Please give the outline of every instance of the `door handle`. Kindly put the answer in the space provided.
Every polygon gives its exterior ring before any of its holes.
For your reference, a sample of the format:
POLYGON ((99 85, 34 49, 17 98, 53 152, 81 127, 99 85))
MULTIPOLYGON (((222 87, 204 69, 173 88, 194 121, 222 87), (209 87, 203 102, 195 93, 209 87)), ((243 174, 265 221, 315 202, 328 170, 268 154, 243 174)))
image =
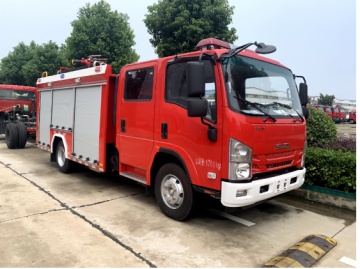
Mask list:
POLYGON ((123 132, 123 134, 126 130, 126 123, 125 119, 121 119, 121 132, 123 132))
POLYGON ((162 123, 161 126, 161 138, 166 139, 168 138, 168 124, 166 123, 162 123))

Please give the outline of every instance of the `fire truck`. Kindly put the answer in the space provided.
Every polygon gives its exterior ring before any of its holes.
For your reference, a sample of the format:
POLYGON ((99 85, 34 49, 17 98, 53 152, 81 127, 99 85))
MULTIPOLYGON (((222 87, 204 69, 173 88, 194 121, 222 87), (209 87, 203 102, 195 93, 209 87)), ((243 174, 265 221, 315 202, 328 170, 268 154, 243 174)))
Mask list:
POLYGON ((36 112, 35 114, 36 104, 36 94, 37 88, 35 87, 14 85, 0 84, 0 134, 5 134, 6 143, 8 148, 12 149, 25 147, 27 141, 27 137, 31 135, 35 136, 36 126, 35 128, 36 119, 35 121, 36 112))
POLYGON ((345 109, 340 106, 336 106, 332 107, 332 118, 335 123, 339 123, 347 121, 346 120, 346 114, 345 109))
POLYGON ((351 110, 349 113, 349 123, 354 124, 356 123, 356 110, 351 110))
POLYGON ((324 112, 331 118, 332 118, 332 113, 333 115, 332 110, 331 106, 328 106, 324 105, 323 108, 324 112))
POLYGON ((224 207, 244 207, 273 197, 297 188, 303 184, 306 170, 304 166, 306 142, 307 87, 306 80, 297 87, 294 75, 291 70, 279 62, 259 55, 274 52, 276 47, 254 42, 236 48, 223 41, 211 38, 199 41, 196 51, 152 60, 125 65, 118 74, 113 74, 111 65, 93 58, 88 68, 58 74, 37 79, 39 98, 37 125, 37 146, 51 153, 50 160, 56 162, 61 172, 70 173, 77 162, 99 173, 111 172, 136 181, 155 193, 156 200, 164 214, 175 220, 184 220, 192 214, 196 193, 203 193, 220 200, 224 207), (248 50, 249 46, 256 46, 256 51, 248 50))

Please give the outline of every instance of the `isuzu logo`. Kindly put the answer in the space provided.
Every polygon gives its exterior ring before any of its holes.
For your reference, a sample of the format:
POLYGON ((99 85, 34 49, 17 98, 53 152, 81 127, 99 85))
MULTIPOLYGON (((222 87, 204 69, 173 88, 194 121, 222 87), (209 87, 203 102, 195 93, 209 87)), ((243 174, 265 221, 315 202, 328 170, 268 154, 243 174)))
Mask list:
POLYGON ((275 144, 275 149, 278 150, 285 149, 289 149, 290 148, 290 144, 288 143, 283 143, 281 144, 275 144))

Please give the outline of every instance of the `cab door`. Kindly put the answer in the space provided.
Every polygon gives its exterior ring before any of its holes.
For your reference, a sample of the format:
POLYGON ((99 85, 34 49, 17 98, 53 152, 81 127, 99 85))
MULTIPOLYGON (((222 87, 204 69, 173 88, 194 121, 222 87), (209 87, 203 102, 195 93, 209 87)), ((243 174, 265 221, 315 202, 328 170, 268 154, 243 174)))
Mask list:
MULTIPOLYGON (((208 113, 204 118, 203 123, 199 117, 193 118, 188 116, 187 107, 188 95, 186 77, 187 61, 173 61, 168 63, 166 70, 165 93, 165 101, 161 106, 161 113, 159 113, 159 122, 166 127, 166 133, 159 136, 160 146, 180 156, 186 165, 190 175, 192 184, 218 190, 220 189, 221 175, 222 151, 222 111, 220 108, 221 101, 220 88, 221 88, 219 71, 211 60, 203 60, 205 68, 205 97, 208 101, 208 113), (211 141, 208 136, 209 125, 217 130, 217 140, 211 141)), ((192 61, 199 61, 195 57, 192 61)))
POLYGON ((155 98, 154 92, 156 63, 150 65, 138 65, 126 68, 122 72, 119 88, 117 116, 117 133, 116 144, 119 151, 119 161, 120 165, 119 170, 120 174, 141 182, 145 183, 146 170, 154 144, 154 132, 155 98))

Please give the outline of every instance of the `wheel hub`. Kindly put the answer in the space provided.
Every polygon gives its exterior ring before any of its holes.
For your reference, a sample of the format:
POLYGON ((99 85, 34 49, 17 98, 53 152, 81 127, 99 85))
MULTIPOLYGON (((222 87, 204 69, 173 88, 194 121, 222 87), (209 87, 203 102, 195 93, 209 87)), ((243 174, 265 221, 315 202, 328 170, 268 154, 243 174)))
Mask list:
POLYGON ((58 163, 61 167, 64 165, 65 161, 65 153, 64 148, 60 147, 57 153, 57 157, 58 163))
POLYGON ((161 185, 161 192, 162 198, 166 205, 171 208, 175 209, 179 208, 182 204, 184 199, 184 192, 183 187, 180 181, 176 176, 172 175, 167 175, 167 176, 163 178, 161 185))

